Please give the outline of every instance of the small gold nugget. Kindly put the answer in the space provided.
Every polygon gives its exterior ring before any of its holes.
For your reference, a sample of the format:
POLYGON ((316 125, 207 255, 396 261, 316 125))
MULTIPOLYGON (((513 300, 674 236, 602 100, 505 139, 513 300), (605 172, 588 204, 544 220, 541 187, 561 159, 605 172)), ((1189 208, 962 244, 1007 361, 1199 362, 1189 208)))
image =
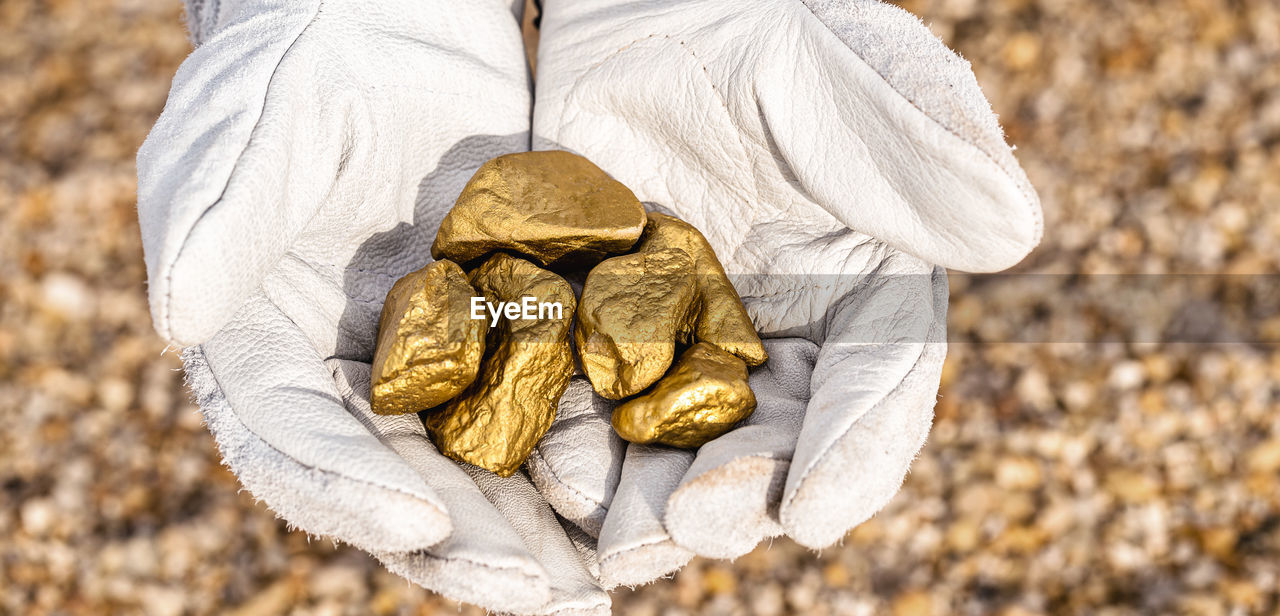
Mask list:
POLYGON ((518 469, 552 423, 559 399, 567 387, 574 368, 569 333, 576 302, 571 286, 561 277, 525 260, 499 253, 471 273, 470 280, 489 305, 524 303, 527 296, 534 303, 550 307, 536 319, 503 319, 489 331, 486 354, 480 375, 472 385, 444 408, 425 415, 424 422, 440 452, 448 456, 489 470, 508 477, 518 469))
POLYGON ((671 364, 676 343, 687 343, 695 340, 709 342, 743 359, 748 365, 760 365, 768 356, 740 299, 707 241, 694 227, 674 217, 649 212, 648 223, 634 253, 605 260, 592 269, 584 285, 575 336, 583 368, 597 393, 609 399, 620 399, 638 393, 660 379, 671 364))
POLYGON ((565 151, 535 151, 500 156, 483 164, 464 188, 454 205, 441 224, 431 252, 437 258, 447 257, 463 264, 496 251, 510 251, 526 255, 545 266, 595 263, 608 255, 625 252, 637 241, 645 225, 645 211, 634 194, 587 159, 565 151))
POLYGON ((625 402, 616 408, 612 417, 612 425, 619 436, 628 441, 641 444, 656 443, 685 448, 696 448, 723 434, 755 410, 756 400, 748 384, 747 366, 741 359, 709 343, 701 342, 685 351, 670 372, 658 382, 651 392, 625 402))
POLYGON ((405 276, 396 282, 388 294, 380 316, 379 331, 372 367, 371 408, 377 414, 396 414, 422 411, 440 404, 458 394, 475 380, 485 348, 485 322, 470 319, 468 313, 474 290, 460 267, 451 261, 440 260, 405 276))

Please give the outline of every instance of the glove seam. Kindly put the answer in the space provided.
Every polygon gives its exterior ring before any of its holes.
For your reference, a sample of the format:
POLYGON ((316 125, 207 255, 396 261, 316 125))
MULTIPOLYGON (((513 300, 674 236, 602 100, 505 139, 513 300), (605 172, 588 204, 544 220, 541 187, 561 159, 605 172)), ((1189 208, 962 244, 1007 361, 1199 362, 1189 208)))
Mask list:
POLYGON ((244 156, 254 142, 253 135, 259 131, 274 81, 281 65, 290 54, 298 42, 317 20, 326 0, 319 0, 311 17, 285 49, 272 69, 258 114, 243 147, 236 156, 236 160, 217 198, 202 210, 200 214, 186 231, 177 252, 165 269, 165 285, 166 291, 161 318, 165 330, 164 337, 172 340, 173 274, 187 247, 195 230, 210 211, 223 202, 228 188, 239 170, 244 156))
POLYGON ((895 88, 892 83, 843 40, 804 3, 800 2, 811 17, 832 37, 865 67, 878 77, 890 90, 916 110, 931 123, 955 137, 963 143, 982 154, 982 158, 993 165, 1001 174, 1014 183, 1031 213, 1035 222, 1034 237, 1036 238, 1033 246, 1038 243, 1043 234, 1043 211, 1033 205, 1039 201, 1028 189, 1030 182, 1019 182, 1006 171, 988 152, 972 143, 953 129, 941 123, 926 112, 910 98, 895 88))
MULTIPOLYGON (((688 46, 685 42, 670 35, 655 32, 630 41, 591 65, 575 78, 573 83, 565 92, 564 99, 567 107, 573 95, 579 88, 584 80, 605 63, 619 56, 641 42, 660 37, 677 43, 695 62, 702 72, 703 76, 732 126, 739 128, 733 118, 733 114, 723 94, 716 86, 715 82, 711 77, 707 65, 692 48, 688 46)), ((743 153, 749 154, 751 150, 743 140, 744 130, 734 130, 739 146, 743 153)), ((563 129, 571 122, 559 122, 556 131, 556 143, 562 142, 563 129)), ((726 186, 734 193, 740 192, 731 186, 726 186)), ((763 202, 760 198, 754 201, 763 202)))
POLYGON ((386 552, 387 555, 405 554, 411 556, 420 553, 424 558, 442 563, 462 563, 493 571, 506 573, 510 572, 519 576, 527 583, 533 584, 538 581, 539 576, 526 572, 522 567, 507 565, 494 565, 463 557, 448 557, 431 554, 428 548, 422 551, 412 552, 386 552))
POLYGON ((541 460, 541 464, 547 468, 547 474, 553 479, 556 484, 565 488, 586 502, 593 505, 595 509, 607 512, 607 508, 604 506, 603 502, 593 498, 580 491, 575 487, 563 481, 541 455, 535 452, 535 453, 541 460))
POLYGON ((664 543, 669 543, 675 547, 681 547, 668 537, 663 538, 647 540, 638 544, 613 553, 599 559, 599 564, 602 566, 609 561, 640 549, 664 543))

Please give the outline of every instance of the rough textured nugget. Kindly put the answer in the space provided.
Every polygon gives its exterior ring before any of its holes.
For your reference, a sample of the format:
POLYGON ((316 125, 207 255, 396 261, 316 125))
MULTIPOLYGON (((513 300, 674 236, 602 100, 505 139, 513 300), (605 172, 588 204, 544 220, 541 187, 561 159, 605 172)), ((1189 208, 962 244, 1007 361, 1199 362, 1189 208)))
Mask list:
POLYGON ((642 205, 631 191, 585 158, 563 151, 534 151, 500 156, 483 164, 464 188, 452 209, 442 221, 432 249, 433 256, 465 263, 497 251, 522 253, 545 266, 595 263, 609 255, 625 252, 637 241, 645 225, 645 215, 642 205))
POLYGON ((516 471, 551 424, 556 408, 573 372, 572 352, 569 334, 575 303, 573 291, 564 279, 525 260, 498 253, 470 274, 471 283, 490 303, 519 301, 526 296, 542 303, 559 303, 562 308, 559 318, 504 319, 488 333, 486 353, 479 376, 469 388, 441 409, 424 415, 424 422, 439 450, 447 456, 508 476, 516 471))
POLYGON ((474 290, 462 269, 452 261, 440 260, 405 276, 396 282, 388 294, 380 316, 378 337, 372 366, 371 405, 374 412, 381 414, 396 414, 421 411, 439 405, 458 394, 474 381, 485 349, 485 322, 471 320, 467 313, 474 290))
POLYGON ((608 259, 593 268, 584 285, 575 336, 584 370, 599 395, 616 400, 639 392, 660 379, 672 362, 676 342, 707 341, 743 359, 749 365, 760 365, 768 357, 748 315, 709 243, 694 227, 669 215, 649 213, 645 231, 633 254, 608 259))
POLYGON ((709 342, 741 358, 750 366, 762 365, 767 358, 767 354, 741 300, 709 243, 695 227, 677 218, 651 211, 639 250, 678 248, 688 253, 694 261, 694 271, 700 292, 700 307, 698 311, 695 338, 700 341, 709 342))
POLYGON ((639 392, 662 377, 672 362, 677 341, 687 342, 693 333, 697 291, 692 258, 679 248, 643 251, 606 260, 592 270, 584 284, 575 333, 575 339, 584 371, 598 394, 608 399, 621 399, 639 392))
POLYGON ((672 369, 650 392, 627 401, 616 408, 612 417, 612 425, 619 436, 627 441, 644 444, 655 443, 687 448, 696 448, 726 432, 755 409, 756 400, 748 384, 747 366, 741 359, 709 343, 701 342, 685 351, 672 369))

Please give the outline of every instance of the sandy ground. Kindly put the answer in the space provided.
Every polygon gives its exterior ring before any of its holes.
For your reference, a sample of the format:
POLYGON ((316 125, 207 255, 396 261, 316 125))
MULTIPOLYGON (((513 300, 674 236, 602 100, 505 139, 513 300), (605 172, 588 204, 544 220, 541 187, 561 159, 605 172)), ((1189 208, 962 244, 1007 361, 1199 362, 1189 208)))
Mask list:
MULTIPOLYGON (((0 614, 204 613, 389 614, 479 612, 407 585, 359 552, 295 534, 237 487, 182 389, 177 359, 150 330, 135 212, 134 152, 163 104, 171 74, 189 49, 176 3, 141 0, 0 1, 0 587, 0 614)), ((818 556, 782 539, 732 563, 698 560, 670 580, 615 595, 619 613, 805 614, 1274 613, 1280 608, 1280 346, 1255 344, 1083 343, 1109 326, 1078 301, 1075 276, 1032 276, 1032 287, 953 278, 952 340, 934 431, 904 488, 885 511, 818 556), (1039 343, 1003 342, 1031 330, 1039 343)), ((1092 0, 917 0, 906 4, 971 61, 1044 201, 1049 235, 1018 272, 1037 274, 1275 273, 1280 263, 1280 9, 1274 0, 1167 0, 1151 3, 1092 0)), ((1256 313, 1257 292, 1215 300, 1256 313)), ((1257 324, 1278 340, 1280 320, 1257 324)))

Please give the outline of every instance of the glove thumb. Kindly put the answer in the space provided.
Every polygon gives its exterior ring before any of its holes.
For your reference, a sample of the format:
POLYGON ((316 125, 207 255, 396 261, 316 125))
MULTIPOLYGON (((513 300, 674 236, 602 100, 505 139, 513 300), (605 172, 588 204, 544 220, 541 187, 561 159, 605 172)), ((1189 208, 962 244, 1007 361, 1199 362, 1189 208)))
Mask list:
POLYGON ((946 48, 916 17, 896 7, 874 0, 804 0, 808 10, 785 35, 795 54, 776 54, 762 66, 755 90, 766 131, 806 194, 844 224, 930 263, 967 271, 996 271, 1015 265, 1040 241, 1042 222, 1038 198, 1007 144, 967 62, 946 48))
POLYGON ((188 57, 178 70, 164 111, 138 153, 138 206, 149 284, 149 299, 156 330, 165 338, 184 346, 203 342, 214 334, 259 285, 264 274, 280 259, 317 207, 336 176, 344 157, 345 115, 325 108, 345 105, 348 97, 319 93, 313 65, 322 55, 297 51, 306 45, 304 32, 315 15, 318 2, 271 2, 252 11, 242 10, 188 57))

